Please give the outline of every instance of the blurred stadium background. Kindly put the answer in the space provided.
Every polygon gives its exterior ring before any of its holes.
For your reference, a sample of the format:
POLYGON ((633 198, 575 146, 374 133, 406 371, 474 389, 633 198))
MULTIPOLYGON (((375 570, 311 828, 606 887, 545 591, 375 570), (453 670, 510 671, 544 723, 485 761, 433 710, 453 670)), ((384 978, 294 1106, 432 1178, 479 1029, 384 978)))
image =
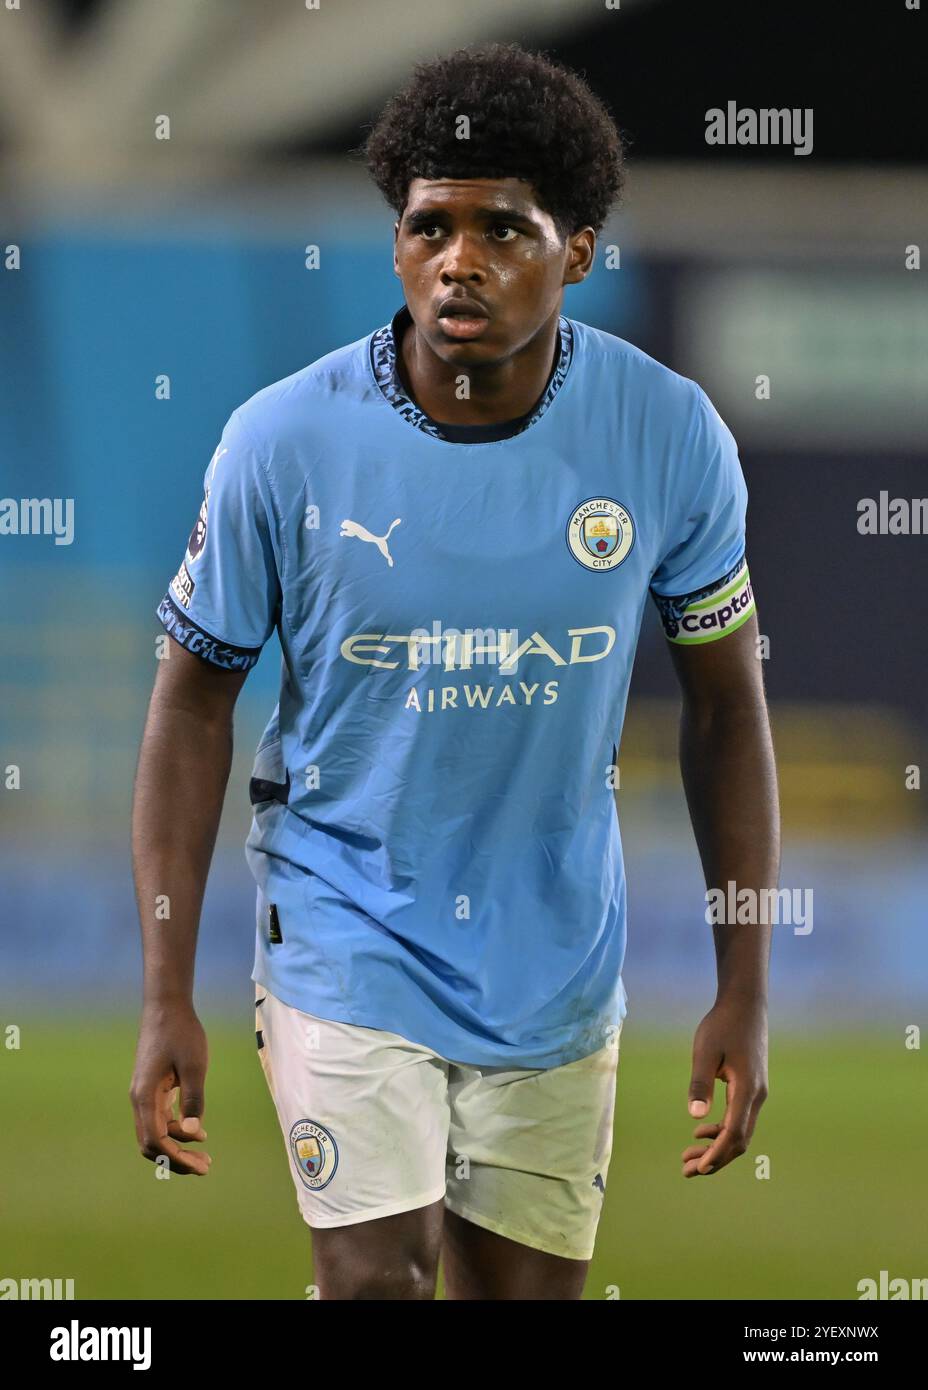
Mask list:
POLYGON ((928 656, 916 609, 926 590, 926 536, 857 534, 860 498, 924 496, 928 327, 923 273, 906 269, 906 248, 925 242, 928 187, 914 64, 926 17, 898 3, 853 23, 838 5, 757 7, 626 0, 617 8, 575 0, 467 4, 213 0, 28 0, 0 14, 0 496, 74 498, 74 544, 58 547, 50 536, 0 536, 0 1030, 21 1029, 21 1047, 0 1046, 0 1277, 74 1277, 77 1298, 302 1298, 312 1272, 279 1133, 253 1048, 253 888, 243 856, 252 750, 275 699, 280 650, 272 639, 240 697, 235 762, 200 935, 198 1003, 212 1042, 206 1123, 215 1165, 208 1181, 159 1183, 136 1151, 128 1100, 141 972, 128 843, 132 773, 155 665, 156 606, 180 560, 220 427, 251 393, 386 321, 402 300, 391 259, 392 221, 356 155, 366 125, 418 58, 493 37, 545 49, 584 72, 632 142, 627 202, 603 232, 595 274, 565 294, 564 312, 626 338, 703 384, 737 437, 750 493, 748 553, 770 655, 765 667, 780 768, 784 829, 782 886, 814 892, 814 930, 774 929, 770 1094, 750 1153, 709 1185, 679 1178, 692 1031, 714 996, 713 949, 676 760, 677 691, 654 615, 646 616, 620 753, 620 811, 629 883, 628 997, 612 1168, 588 1299, 618 1284, 623 1298, 854 1298, 860 1277, 926 1275, 914 1212, 923 1207, 925 1065, 905 1031, 925 1019, 928 790, 906 787, 906 768, 926 766, 928 656), (726 105, 814 108, 814 152, 705 145, 705 111, 726 105), (758 374, 771 376, 771 400, 754 398, 758 374), (754 1179, 758 1154, 770 1155, 771 1180, 754 1179), (161 115, 170 115, 170 140, 154 138, 161 115), (309 245, 320 247, 320 269, 305 268, 309 245), (170 399, 155 398, 160 375, 170 377, 170 399), (606 269, 606 247, 619 248, 620 268, 606 269))

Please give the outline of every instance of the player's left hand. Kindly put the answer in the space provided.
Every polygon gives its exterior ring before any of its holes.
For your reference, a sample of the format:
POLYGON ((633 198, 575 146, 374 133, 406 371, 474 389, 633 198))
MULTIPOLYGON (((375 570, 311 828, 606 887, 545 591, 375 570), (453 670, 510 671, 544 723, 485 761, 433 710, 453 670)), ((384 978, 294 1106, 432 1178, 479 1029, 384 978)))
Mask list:
POLYGON ((689 1113, 695 1117, 709 1114, 712 1109, 715 1079, 726 1082, 726 1108, 722 1123, 701 1123, 693 1131, 695 1138, 713 1140, 708 1146, 691 1145, 682 1151, 683 1176, 690 1177, 716 1172, 748 1149, 760 1108, 767 1096, 767 1012, 765 1003, 748 1000, 718 1000, 700 1023, 694 1036, 692 1076, 689 1091, 689 1113))

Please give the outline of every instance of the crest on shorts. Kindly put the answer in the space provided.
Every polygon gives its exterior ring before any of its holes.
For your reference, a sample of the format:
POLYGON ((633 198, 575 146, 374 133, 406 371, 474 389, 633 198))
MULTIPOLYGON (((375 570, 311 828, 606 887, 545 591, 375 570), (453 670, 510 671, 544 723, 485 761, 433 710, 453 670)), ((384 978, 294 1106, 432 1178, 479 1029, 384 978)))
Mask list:
POLYGON ((326 1128, 308 1119, 298 1121, 292 1126, 289 1138, 289 1146, 295 1165, 304 1184, 312 1190, 319 1190, 330 1182, 335 1173, 338 1163, 338 1149, 333 1136, 326 1128))

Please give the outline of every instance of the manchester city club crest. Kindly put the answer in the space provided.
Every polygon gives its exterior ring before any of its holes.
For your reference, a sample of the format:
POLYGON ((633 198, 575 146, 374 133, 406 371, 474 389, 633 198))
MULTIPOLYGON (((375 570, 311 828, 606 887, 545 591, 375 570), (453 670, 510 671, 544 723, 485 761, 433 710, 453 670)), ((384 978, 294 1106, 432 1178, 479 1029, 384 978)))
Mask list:
POLYGON ((334 1138, 326 1128, 310 1120, 303 1119, 294 1124, 290 1131, 289 1144, 293 1159, 302 1180, 310 1190, 318 1190, 326 1186, 334 1176, 338 1163, 338 1150, 334 1138))
POLYGON ((635 530, 631 515, 621 503, 612 498, 590 498, 578 505, 574 510, 567 524, 567 543, 573 557, 588 570, 605 571, 614 569, 623 562, 633 548, 635 537, 635 530))

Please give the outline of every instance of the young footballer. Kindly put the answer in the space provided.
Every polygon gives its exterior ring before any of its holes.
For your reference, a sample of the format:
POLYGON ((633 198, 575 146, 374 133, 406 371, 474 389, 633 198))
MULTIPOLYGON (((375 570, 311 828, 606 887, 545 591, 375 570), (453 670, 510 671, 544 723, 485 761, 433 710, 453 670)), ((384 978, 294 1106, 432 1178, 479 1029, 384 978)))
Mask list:
MULTIPOLYGON (((140 754, 134 805, 134 863, 145 956, 143 1009, 132 1095, 140 1151, 182 1173, 207 1173, 203 1123, 207 1043, 192 1002, 198 918, 230 766, 235 697, 273 631, 284 652, 279 700, 257 750, 250 790, 255 813, 246 853, 257 883, 256 1046, 280 1123, 300 1210, 312 1230, 315 1276, 322 1298, 433 1298, 441 1258, 448 1298, 580 1298, 609 1173, 619 1038, 624 1016, 625 886, 613 773, 640 624, 649 597, 657 604, 684 699, 679 760, 707 886, 772 887, 779 858, 776 783, 745 548, 746 491, 733 438, 701 388, 622 339, 562 314, 563 289, 591 274, 599 232, 622 187, 623 143, 607 110, 578 75, 514 44, 463 49, 422 65, 369 131, 364 157, 394 213, 394 263, 405 300, 388 323, 257 393, 233 412, 206 470, 204 503, 158 616, 173 640, 160 663, 140 754)), ((696 1141, 681 1156, 685 1178, 716 1173, 747 1148, 766 1089, 766 978, 770 928, 717 921, 718 994, 695 1034, 689 1101, 696 1141), (728 1088, 722 1120, 709 1121, 716 1078, 728 1088)))

